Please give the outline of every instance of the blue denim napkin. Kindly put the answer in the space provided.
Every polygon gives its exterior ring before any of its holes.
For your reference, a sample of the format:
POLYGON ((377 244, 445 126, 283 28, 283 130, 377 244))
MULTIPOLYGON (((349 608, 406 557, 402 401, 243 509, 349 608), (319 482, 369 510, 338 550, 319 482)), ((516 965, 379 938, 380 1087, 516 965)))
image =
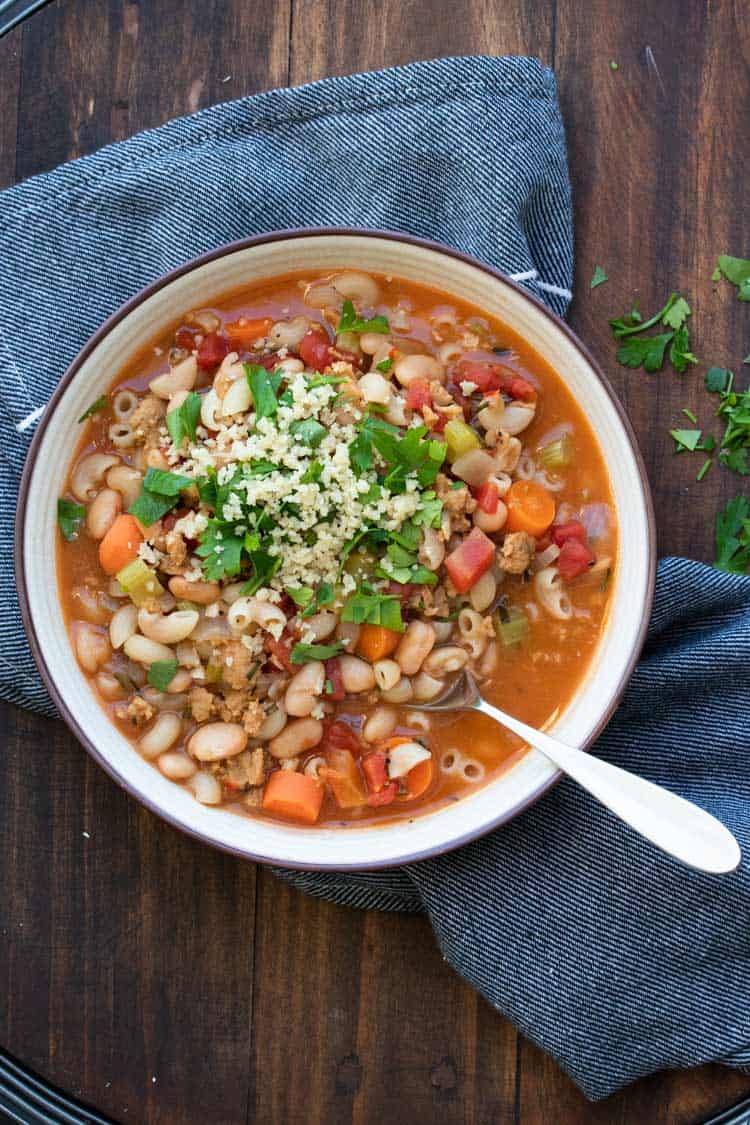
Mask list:
MULTIPOLYGON (((403 230, 444 241, 503 269, 564 315, 571 294, 572 232, 564 137, 553 75, 532 59, 459 58, 436 61, 274 92, 215 107, 106 149, 0 193, 0 573, 6 580, 0 611, 0 697, 53 714, 24 641, 11 577, 10 545, 18 479, 33 426, 64 368, 105 317, 142 286, 194 254, 243 236, 296 225, 355 225, 403 230)), ((453 854, 396 871, 346 876, 279 873, 304 890, 355 906, 427 912, 448 961, 526 1034, 550 1052, 590 1097, 602 1097, 642 1073, 714 1059, 750 1064, 750 874, 747 865, 724 879, 695 874, 656 852, 565 781, 511 825, 453 854)), ((649 644, 619 712, 597 744, 596 752, 694 799, 726 821, 750 856, 749 784, 745 715, 750 663, 750 582, 681 559, 662 562, 649 644)))

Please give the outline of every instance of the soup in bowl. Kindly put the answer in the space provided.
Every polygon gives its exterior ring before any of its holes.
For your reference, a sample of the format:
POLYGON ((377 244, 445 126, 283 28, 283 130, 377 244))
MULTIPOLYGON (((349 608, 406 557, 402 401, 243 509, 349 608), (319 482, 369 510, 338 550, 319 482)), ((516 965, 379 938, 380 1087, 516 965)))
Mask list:
MULTIPOLYGON (((98 349, 97 380, 68 444, 49 552, 57 573, 56 643, 76 657, 64 673, 85 691, 103 737, 87 738, 118 775, 130 756, 128 786, 186 828, 243 853, 301 866, 362 867, 393 862, 448 848, 500 822, 542 791, 555 772, 516 738, 479 714, 428 714, 413 707, 439 697, 466 668, 488 699, 529 723, 584 744, 608 715, 637 652, 649 606, 653 561, 647 493, 627 427, 599 375, 563 326, 527 296, 484 268, 418 243, 372 235, 319 234, 231 248, 177 275, 135 301, 72 368, 38 438, 27 475, 33 474, 65 397, 79 404, 98 349), (576 378, 567 378, 566 350, 576 358, 576 378)), ((28 568, 25 575, 34 642, 42 649, 28 568)), ((43 666, 68 711, 65 689, 46 658, 43 666)))

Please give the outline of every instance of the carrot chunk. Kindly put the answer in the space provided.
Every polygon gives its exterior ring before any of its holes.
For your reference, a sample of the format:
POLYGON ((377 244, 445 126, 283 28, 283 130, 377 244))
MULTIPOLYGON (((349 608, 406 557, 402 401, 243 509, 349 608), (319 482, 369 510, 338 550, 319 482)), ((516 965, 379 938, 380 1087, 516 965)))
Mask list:
POLYGON ((110 575, 114 575, 129 563, 137 558, 140 545, 144 538, 137 521, 134 516, 127 514, 119 514, 100 543, 99 550, 99 560, 103 570, 110 575))
POLYGON ((244 319, 224 324, 224 331, 232 347, 242 347, 247 348, 261 338, 266 336, 273 322, 271 318, 244 319))
POLYGON ((263 806, 264 810, 286 818, 312 824, 317 821, 324 797, 324 787, 319 781, 312 777, 292 771, 278 770, 270 775, 266 784, 263 797, 263 806))
POLYGON ((528 480, 518 480, 512 484, 505 498, 508 510, 508 515, 505 530, 509 532, 524 531, 536 538, 540 537, 548 530, 555 516, 556 506, 552 495, 538 483, 528 480))
POLYGON ((356 647, 358 654, 371 663, 385 658, 391 654, 397 647, 401 637, 400 632, 378 625, 366 623, 361 625, 356 647))

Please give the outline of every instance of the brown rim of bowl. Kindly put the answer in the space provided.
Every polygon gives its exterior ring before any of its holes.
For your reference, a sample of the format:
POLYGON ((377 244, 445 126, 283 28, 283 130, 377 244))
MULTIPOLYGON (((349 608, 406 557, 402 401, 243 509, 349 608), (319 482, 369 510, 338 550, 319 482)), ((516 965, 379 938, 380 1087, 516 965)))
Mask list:
POLYGON ((617 689, 603 715, 582 746, 589 748, 612 716, 638 660, 647 632, 655 586, 656 566, 656 534, 653 504, 644 463, 630 420, 597 361, 569 326, 542 302, 496 268, 487 265, 462 252, 429 239, 392 230, 320 227, 285 229, 229 243, 187 261, 139 291, 106 319, 82 348, 63 375, 38 424, 28 452, 20 484, 14 534, 14 562, 21 613, 29 645, 42 678, 65 723, 98 764, 127 793, 174 828, 198 840, 240 858, 289 869, 328 872, 352 872, 389 868, 426 860, 457 849, 493 831, 536 803, 563 775, 559 770, 527 797, 485 825, 446 844, 439 844, 396 860, 358 864, 290 863, 217 842, 204 832, 182 824, 154 802, 124 781, 91 741, 62 698, 48 668, 33 625, 26 584, 23 545, 27 498, 35 461, 48 420, 83 362, 113 327, 130 314, 133 309, 168 284, 204 264, 237 251, 268 243, 311 237, 348 236, 371 238, 415 245, 462 261, 516 291, 557 326, 586 360, 609 397, 628 437, 638 470, 648 526, 647 560, 649 575, 641 623, 630 658, 617 689))

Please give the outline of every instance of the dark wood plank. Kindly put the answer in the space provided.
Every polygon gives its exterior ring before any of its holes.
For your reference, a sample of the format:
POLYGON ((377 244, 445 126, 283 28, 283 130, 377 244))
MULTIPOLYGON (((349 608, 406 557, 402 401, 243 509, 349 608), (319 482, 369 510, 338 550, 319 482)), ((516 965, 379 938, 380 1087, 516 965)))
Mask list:
POLYGON ((432 57, 469 54, 531 54, 550 64, 552 58, 554 5, 538 1, 512 0, 499 4, 491 0, 471 0, 458 6, 445 0, 434 0, 427 5, 386 0, 374 6, 366 0, 295 0, 292 24, 290 81, 295 84, 327 76, 402 64, 432 57))
POLYGON ((726 365, 738 371, 750 343, 748 314, 729 285, 710 282, 717 253, 747 254, 747 230, 741 201, 745 190, 742 165, 734 155, 747 149, 750 127, 746 110, 750 93, 750 70, 746 62, 732 69, 731 81, 725 80, 728 60, 748 58, 750 26, 738 7, 730 5, 617 5, 595 0, 585 21, 575 0, 558 0, 556 55, 575 195, 577 282, 571 322, 602 361, 633 421, 645 456, 656 498, 660 552, 713 559, 713 514, 731 496, 746 489, 742 479, 715 466, 701 484, 694 481, 703 459, 698 456, 674 457, 667 430, 681 424, 683 406, 694 410, 703 426, 720 433, 711 416, 716 402, 703 391, 702 376, 708 365, 726 365), (652 376, 618 366, 607 318, 627 311, 637 295, 644 310, 657 311, 673 288, 684 292, 693 307, 692 342, 701 363, 682 377, 669 372, 652 376), (591 293, 588 287, 595 263, 603 265, 612 280, 591 293))
POLYGON ((0 188, 8 186, 15 181, 16 140, 18 116, 19 84, 21 61, 21 28, 16 27, 0 39, 0 188))

